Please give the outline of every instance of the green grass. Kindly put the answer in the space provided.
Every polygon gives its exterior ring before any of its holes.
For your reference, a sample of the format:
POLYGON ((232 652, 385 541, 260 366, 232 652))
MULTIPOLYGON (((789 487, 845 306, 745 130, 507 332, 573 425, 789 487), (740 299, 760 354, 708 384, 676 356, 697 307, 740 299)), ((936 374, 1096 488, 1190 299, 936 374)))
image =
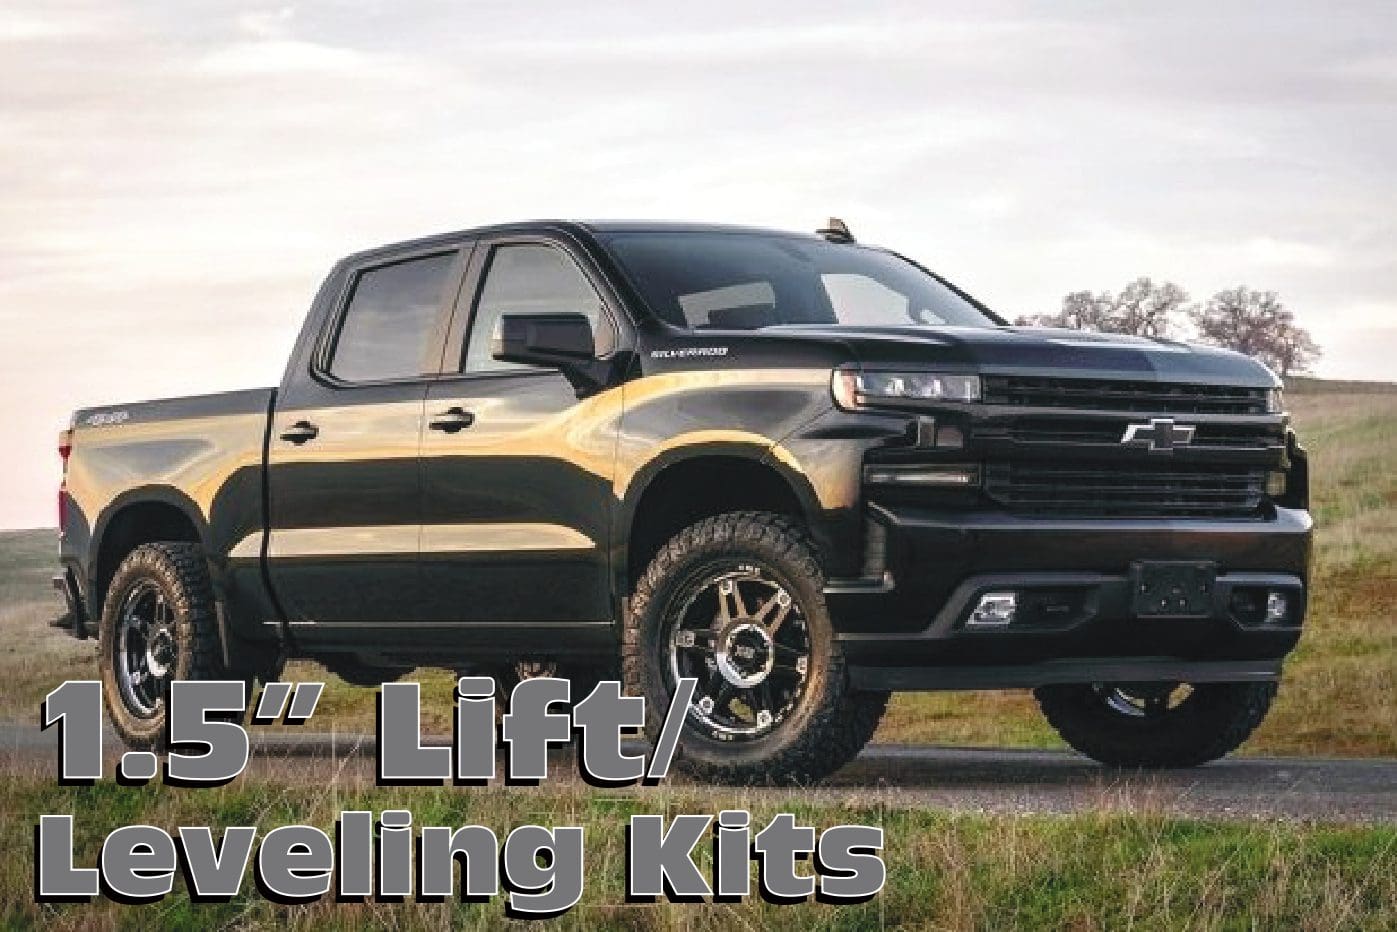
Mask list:
MULTIPOLYGON (((239 782, 217 789, 124 788, 112 783, 71 789, 23 779, 0 783, 0 809, 13 816, 0 829, 0 844, 17 853, 0 879, 0 921, 6 926, 42 925, 50 929, 102 927, 284 927, 493 928, 503 923, 503 900, 468 905, 427 903, 336 905, 332 901, 289 907, 272 904, 254 893, 249 878, 241 895, 230 903, 192 906, 179 879, 169 899, 133 909, 100 900, 92 905, 36 905, 31 902, 32 827, 43 813, 75 812, 75 864, 95 865, 101 839, 113 828, 142 821, 172 830, 181 825, 223 826, 248 823, 264 831, 281 824, 313 824, 332 832, 335 816, 343 809, 409 808, 416 826, 485 824, 503 839, 508 829, 522 824, 585 825, 586 883, 582 902, 553 925, 581 929, 820 929, 913 928, 1235 929, 1258 928, 1355 929, 1397 928, 1397 827, 1346 828, 1291 824, 1202 822, 1116 814, 1057 817, 961 815, 875 806, 814 807, 794 795, 777 801, 736 791, 723 806, 749 806, 756 828, 783 810, 819 830, 843 822, 883 826, 889 878, 882 894, 863 905, 771 906, 755 895, 738 904, 625 904, 624 826, 633 813, 712 813, 711 800, 661 788, 630 795, 567 789, 388 789, 239 782)), ((700 843, 696 859, 706 871, 707 845, 700 843)))
MULTIPOLYGON (((1269 718, 1244 749, 1245 753, 1397 756, 1397 392, 1326 391, 1327 384, 1309 380, 1289 397, 1297 431, 1310 452, 1314 515, 1318 526, 1309 621, 1300 646, 1287 664, 1285 681, 1269 718)), ((33 719, 42 695, 65 678, 95 676, 93 642, 77 642, 46 624, 61 610, 61 601, 48 587, 56 559, 52 531, 0 532, 0 674, 8 685, 0 699, 0 717, 33 719)), ((1061 747, 1027 692, 901 694, 896 696, 875 740, 890 742, 1061 747)), ((344 730, 373 730, 373 691, 348 686, 309 663, 291 665, 288 677, 327 679, 318 719, 344 730)), ((449 730, 451 673, 421 669, 414 676, 423 682, 424 721, 429 728, 449 730)))

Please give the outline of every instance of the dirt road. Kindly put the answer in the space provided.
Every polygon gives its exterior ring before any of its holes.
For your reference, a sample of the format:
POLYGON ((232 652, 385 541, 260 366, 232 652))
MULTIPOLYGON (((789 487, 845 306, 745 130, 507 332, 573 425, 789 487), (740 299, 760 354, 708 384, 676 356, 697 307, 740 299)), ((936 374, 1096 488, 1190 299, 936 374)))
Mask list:
MULTIPOLYGON (((1278 818, 1333 822, 1397 822, 1397 760, 1235 757, 1196 769, 1147 773, 1108 770, 1067 752, 872 745, 860 757, 821 786, 811 789, 760 788, 743 791, 780 798, 784 795, 899 807, 928 806, 958 811, 1059 813, 1085 811, 1155 812, 1223 819, 1278 818)), ((374 781, 374 736, 284 732, 254 734, 251 765, 242 779, 323 782, 335 780, 349 787, 374 781)), ((0 723, 0 772, 52 776, 55 772, 56 731, 42 732, 34 725, 0 723)), ((552 757, 550 785, 579 782, 578 768, 571 752, 562 751, 552 757)), ((122 748, 116 736, 107 732, 104 745, 113 773, 122 748)), ((706 789, 677 776, 669 782, 703 793, 706 789)), ((714 788, 715 800, 733 800, 731 788, 714 788)), ((646 793, 645 787, 597 792, 646 793)))

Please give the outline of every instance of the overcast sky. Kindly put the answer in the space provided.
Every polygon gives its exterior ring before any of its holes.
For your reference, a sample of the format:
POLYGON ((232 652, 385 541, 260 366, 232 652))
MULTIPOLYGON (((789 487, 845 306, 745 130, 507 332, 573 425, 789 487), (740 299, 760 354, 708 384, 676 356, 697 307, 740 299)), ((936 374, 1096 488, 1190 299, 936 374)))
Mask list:
POLYGON ((711 219, 809 230, 834 213, 860 237, 914 255, 1006 314, 1052 310, 1069 290, 1115 290, 1139 274, 1176 281, 1197 299, 1238 283, 1278 291, 1325 348, 1322 376, 1397 380, 1397 3, 1251 3, 754 3, 335 2, 261 6, 228 2, 5 0, 0 12, 0 409, 8 443, 0 477, 0 528, 54 524, 55 436, 75 406, 276 383, 310 294, 333 259, 363 246, 482 223, 545 216, 711 219))

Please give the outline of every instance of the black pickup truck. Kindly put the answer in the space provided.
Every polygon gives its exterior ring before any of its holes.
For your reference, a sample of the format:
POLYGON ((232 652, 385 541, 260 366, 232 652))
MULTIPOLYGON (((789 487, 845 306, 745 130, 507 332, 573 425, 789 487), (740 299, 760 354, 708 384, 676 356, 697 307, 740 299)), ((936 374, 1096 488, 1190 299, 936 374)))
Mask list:
POLYGON ((679 678, 699 679, 680 750, 690 770, 717 781, 816 780, 851 759, 872 735, 892 690, 1033 688, 1049 720, 1076 749, 1113 766, 1188 766, 1234 750, 1265 715, 1305 615, 1311 534, 1306 457, 1288 426, 1276 377, 1240 354, 1168 341, 1012 326, 962 291, 903 255, 858 244, 837 221, 815 236, 726 226, 620 222, 531 222, 477 229, 370 250, 338 263, 315 298, 279 388, 82 409, 62 436, 61 577, 78 637, 98 636, 109 715, 135 746, 160 742, 169 679, 275 678, 287 658, 312 657, 351 682, 374 686, 425 664, 515 679, 550 674, 585 682, 616 676, 659 717, 679 678))

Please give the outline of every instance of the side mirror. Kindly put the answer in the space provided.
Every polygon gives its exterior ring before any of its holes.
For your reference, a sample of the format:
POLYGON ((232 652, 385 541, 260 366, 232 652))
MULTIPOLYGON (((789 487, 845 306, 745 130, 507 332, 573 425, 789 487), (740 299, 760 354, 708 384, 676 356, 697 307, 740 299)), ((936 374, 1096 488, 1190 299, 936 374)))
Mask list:
POLYGON ((503 314, 492 337, 492 357, 499 361, 565 368, 592 361, 595 356, 594 336, 590 320, 581 313, 568 312, 541 314, 503 314))

